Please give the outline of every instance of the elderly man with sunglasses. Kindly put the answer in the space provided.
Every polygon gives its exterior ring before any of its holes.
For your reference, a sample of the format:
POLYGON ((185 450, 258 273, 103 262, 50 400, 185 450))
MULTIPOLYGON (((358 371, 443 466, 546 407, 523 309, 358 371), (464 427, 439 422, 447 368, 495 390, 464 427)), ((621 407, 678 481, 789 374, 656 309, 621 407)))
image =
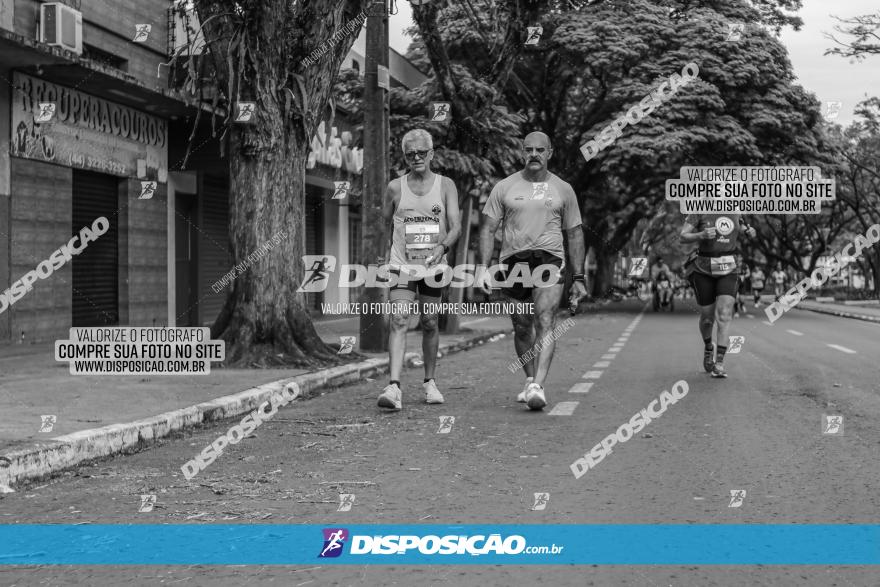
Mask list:
POLYGON ((548 374, 555 348, 552 332, 562 296, 564 260, 563 231, 568 243, 568 258, 575 273, 570 303, 574 307, 586 294, 585 278, 583 273, 585 250, 581 216, 575 193, 570 185, 548 170, 547 165, 553 153, 549 137, 540 131, 527 134, 524 143, 525 168, 501 181, 493 189, 483 211, 480 238, 480 261, 482 265, 475 284, 487 294, 491 293, 493 277, 486 269, 490 264, 495 242, 494 236, 499 226, 503 226, 500 260, 508 268, 501 277, 526 274, 536 276, 543 273, 540 268, 552 270, 550 284, 518 283, 502 288, 502 293, 513 302, 532 301, 535 314, 513 313, 511 317, 515 331, 514 344, 519 357, 531 356, 537 340, 542 346, 536 356, 523 363, 526 378, 525 387, 516 399, 534 410, 542 410, 547 404, 543 384, 548 374))
POLYGON ((409 307, 418 295, 421 312, 422 345, 425 376, 423 386, 426 402, 430 404, 442 404, 444 399, 434 380, 439 344, 438 316, 425 305, 440 303, 443 288, 438 286, 440 279, 432 279, 432 274, 448 268, 446 255, 459 236, 461 228, 457 189, 450 178, 431 172, 430 166, 433 156, 433 144, 431 135, 423 129, 415 129, 406 133, 401 142, 403 154, 411 172, 388 183, 383 211, 385 221, 392 226, 391 251, 389 261, 396 278, 389 294, 392 310, 389 340, 390 368, 390 383, 383 390, 378 399, 378 406, 396 411, 402 408, 401 374, 410 314, 409 307))

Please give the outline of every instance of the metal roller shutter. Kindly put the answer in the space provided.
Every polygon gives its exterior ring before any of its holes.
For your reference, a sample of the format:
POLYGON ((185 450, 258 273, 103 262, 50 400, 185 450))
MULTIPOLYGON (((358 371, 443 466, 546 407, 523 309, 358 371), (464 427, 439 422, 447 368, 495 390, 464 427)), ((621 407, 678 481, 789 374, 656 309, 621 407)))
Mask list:
POLYGON ((229 212, 230 198, 229 181, 224 175, 213 175, 205 173, 202 178, 202 209, 199 230, 198 258, 199 274, 199 320, 202 325, 210 325, 218 317, 229 292, 225 289, 218 294, 213 291, 211 287, 215 282, 233 268, 230 251, 229 222, 229 212))
POLYGON ((72 326, 80 327, 119 325, 118 302, 118 179, 114 176, 74 170, 73 175, 72 234, 78 234, 83 227, 89 226, 102 215, 108 219, 110 227, 108 232, 89 244, 81 253, 72 259, 72 285, 73 289, 72 312, 72 326))

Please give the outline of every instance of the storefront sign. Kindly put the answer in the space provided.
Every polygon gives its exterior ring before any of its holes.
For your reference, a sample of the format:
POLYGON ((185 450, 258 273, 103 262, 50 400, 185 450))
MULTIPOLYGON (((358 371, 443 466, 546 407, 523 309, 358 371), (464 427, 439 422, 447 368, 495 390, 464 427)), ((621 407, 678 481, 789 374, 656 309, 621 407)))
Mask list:
POLYGON ((343 131, 341 137, 337 137, 338 132, 337 127, 333 127, 329 136, 326 130, 326 125, 323 120, 319 126, 317 132, 310 145, 311 149, 307 163, 307 169, 312 169, 319 163, 347 171, 351 173, 360 174, 363 167, 363 150, 359 148, 352 148, 352 134, 348 131, 343 131))
POLYGON ((62 86, 16 72, 13 79, 16 88, 12 110, 12 124, 11 155, 127 177, 138 177, 138 159, 146 161, 146 179, 167 182, 167 150, 168 134, 166 121, 152 115, 62 86), (55 103, 55 108, 50 123, 39 123, 40 104, 55 103))

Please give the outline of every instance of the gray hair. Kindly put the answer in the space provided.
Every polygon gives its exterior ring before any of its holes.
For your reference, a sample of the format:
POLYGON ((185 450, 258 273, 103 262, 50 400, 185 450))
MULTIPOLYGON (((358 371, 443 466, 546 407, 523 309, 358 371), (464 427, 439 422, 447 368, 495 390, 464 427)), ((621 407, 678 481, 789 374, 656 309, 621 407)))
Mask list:
POLYGON ((409 142, 417 140, 422 140, 426 141, 430 148, 433 148, 433 143, 432 136, 425 130, 421 128, 417 128, 409 131, 404 135, 401 141, 401 149, 405 151, 405 145, 409 142))

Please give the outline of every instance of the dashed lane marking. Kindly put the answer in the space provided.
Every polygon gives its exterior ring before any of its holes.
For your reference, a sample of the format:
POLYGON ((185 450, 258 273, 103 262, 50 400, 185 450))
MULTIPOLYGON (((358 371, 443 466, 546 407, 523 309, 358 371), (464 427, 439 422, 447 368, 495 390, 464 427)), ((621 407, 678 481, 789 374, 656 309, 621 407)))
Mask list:
POLYGON ((848 354, 857 354, 857 351, 844 347, 840 345, 832 344, 827 344, 827 346, 848 354))
POLYGON ((569 393, 588 393, 594 384, 593 382, 586 382, 582 383, 578 383, 573 386, 569 389, 569 393))
POLYGON ((599 371, 591 370, 592 371, 588 371, 581 377, 584 379, 599 379, 602 375, 603 372, 600 369, 599 371))
POLYGON ((615 354, 606 354, 601 356, 601 359, 606 360, 617 358, 615 354))
POLYGON ((788 329, 787 332, 797 336, 803 336, 803 333, 795 330, 788 329))
POLYGON ((555 405, 553 409, 547 415, 554 416, 571 416, 578 405, 580 403, 576 401, 564 401, 555 405))
POLYGON ((594 369, 601 368, 608 368, 610 365, 610 361, 597 361, 593 366, 594 369))

